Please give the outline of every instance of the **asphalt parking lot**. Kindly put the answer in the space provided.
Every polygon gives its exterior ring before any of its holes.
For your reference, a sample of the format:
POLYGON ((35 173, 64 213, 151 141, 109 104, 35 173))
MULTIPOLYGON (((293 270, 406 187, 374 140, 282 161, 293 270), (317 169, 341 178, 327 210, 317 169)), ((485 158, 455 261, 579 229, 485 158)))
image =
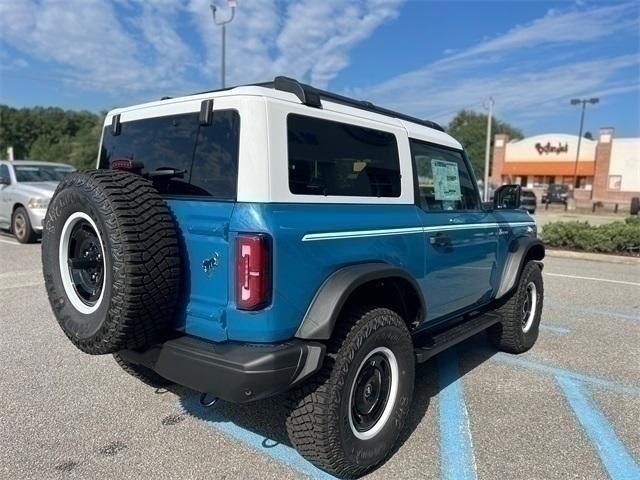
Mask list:
MULTIPOLYGON (((541 335, 537 345, 525 355, 513 356, 495 352, 482 334, 418 367, 412 415, 396 454, 369 478, 526 479, 639 479, 640 471, 640 265, 624 265, 548 257, 544 274, 546 293, 541 335)), ((123 373, 110 356, 90 357, 74 349, 57 326, 47 301, 40 271, 40 245, 18 245, 10 236, 0 235, 0 477, 10 479, 37 478, 214 478, 218 479, 331 478, 301 459, 289 445, 284 428, 284 411, 278 398, 243 406, 220 403, 208 411, 199 407, 197 393, 182 389, 153 390, 123 373)))

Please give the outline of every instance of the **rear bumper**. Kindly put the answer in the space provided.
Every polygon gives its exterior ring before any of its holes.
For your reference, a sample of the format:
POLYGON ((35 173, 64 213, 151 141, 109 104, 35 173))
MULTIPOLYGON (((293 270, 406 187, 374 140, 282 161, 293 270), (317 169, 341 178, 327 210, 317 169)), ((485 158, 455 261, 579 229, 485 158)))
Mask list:
POLYGON ((119 353, 125 360, 148 367, 169 380, 197 391, 207 393, 233 403, 244 403, 272 396, 288 389, 316 372, 322 364, 325 348, 323 344, 295 339, 276 344, 212 343, 195 337, 183 336, 152 347, 142 352, 127 350, 119 353))

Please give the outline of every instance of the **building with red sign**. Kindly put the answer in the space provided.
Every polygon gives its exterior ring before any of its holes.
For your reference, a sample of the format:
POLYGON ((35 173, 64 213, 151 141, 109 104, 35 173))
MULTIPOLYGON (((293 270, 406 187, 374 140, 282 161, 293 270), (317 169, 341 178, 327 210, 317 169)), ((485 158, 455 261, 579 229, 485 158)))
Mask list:
POLYGON ((540 193, 551 183, 562 183, 574 188, 574 177, 576 177, 574 195, 577 201, 629 204, 632 197, 640 197, 640 138, 616 138, 614 128, 601 128, 597 139, 582 138, 580 144, 580 156, 576 163, 579 136, 564 134, 544 134, 519 140, 511 141, 507 135, 499 134, 495 136, 491 180, 492 184, 496 186, 508 183, 516 183, 540 193))

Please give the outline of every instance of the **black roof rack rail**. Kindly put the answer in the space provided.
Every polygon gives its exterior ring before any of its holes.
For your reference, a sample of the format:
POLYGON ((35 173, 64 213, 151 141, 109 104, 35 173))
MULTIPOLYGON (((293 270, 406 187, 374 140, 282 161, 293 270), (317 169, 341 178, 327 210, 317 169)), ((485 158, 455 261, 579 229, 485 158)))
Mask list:
MULTIPOLYGON (((307 97, 314 96, 334 102, 387 116, 393 117, 415 123, 444 132, 443 127, 433 121, 421 119, 385 108, 377 106, 371 102, 363 100, 358 100, 323 90, 304 84, 300 83, 296 80, 285 77, 276 77, 273 83, 275 89, 282 90, 279 86, 285 79, 287 83, 296 83, 298 89, 304 92, 307 97)), ((297 95, 301 102, 307 104, 299 95, 297 95)), ((292 91, 287 89, 284 91, 292 91)))
MULTIPOLYGON (((429 120, 425 120, 378 106, 368 101, 355 99, 323 90, 301 83, 294 79, 283 76, 277 76, 273 81, 249 84, 240 86, 259 86, 292 93, 298 97, 303 104, 317 108, 322 108, 321 99, 357 108, 375 113, 408 121, 418 124, 443 132, 445 131, 443 127, 437 123, 429 120)), ((195 93, 193 95, 218 92, 230 90, 237 87, 229 87, 224 89, 212 90, 195 93)))

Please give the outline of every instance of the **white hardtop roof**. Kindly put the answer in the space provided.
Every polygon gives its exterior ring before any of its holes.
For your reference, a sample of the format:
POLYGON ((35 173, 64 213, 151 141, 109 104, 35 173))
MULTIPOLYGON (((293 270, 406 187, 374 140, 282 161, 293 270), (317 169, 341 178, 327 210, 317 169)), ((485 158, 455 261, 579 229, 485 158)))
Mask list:
MULTIPOLYGON (((300 100, 292 93, 262 86, 249 85, 235 87, 224 90, 214 91, 178 97, 174 97, 111 110, 105 119, 105 126, 111 123, 111 116, 133 111, 186 102, 192 102, 218 98, 244 96, 256 96, 299 104, 300 100)), ((404 128, 410 137, 462 150, 461 144, 445 132, 409 121, 336 102, 322 98, 322 109, 343 113, 357 117, 367 118, 382 123, 404 128)), ((308 107, 312 112, 315 107, 308 107)))

